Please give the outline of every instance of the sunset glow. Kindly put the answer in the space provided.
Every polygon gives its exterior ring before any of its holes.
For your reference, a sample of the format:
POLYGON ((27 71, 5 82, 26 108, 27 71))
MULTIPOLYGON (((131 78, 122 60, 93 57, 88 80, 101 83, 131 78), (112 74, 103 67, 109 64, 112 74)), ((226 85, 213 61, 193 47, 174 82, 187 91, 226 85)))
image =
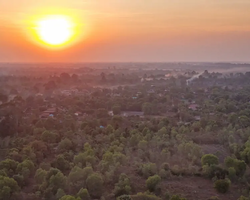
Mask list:
POLYGON ((72 21, 66 17, 58 15, 55 16, 51 15, 53 16, 48 16, 38 21, 37 24, 36 30, 39 40, 51 46, 62 46, 71 40, 74 34, 74 28, 73 30, 74 25, 72 21))
POLYGON ((250 44, 250 0, 190 0, 168 1, 164 0, 154 1, 145 1, 137 0, 133 1, 119 0, 102 1, 78 0, 45 0, 41 1, 27 0, 9 0, 0 2, 0 62, 9 62, 9 60, 27 62, 46 62, 44 57, 46 54, 46 61, 53 62, 123 62, 127 61, 142 62, 149 62, 200 61, 211 61, 215 62, 226 61, 240 61, 244 62, 249 60, 250 44))

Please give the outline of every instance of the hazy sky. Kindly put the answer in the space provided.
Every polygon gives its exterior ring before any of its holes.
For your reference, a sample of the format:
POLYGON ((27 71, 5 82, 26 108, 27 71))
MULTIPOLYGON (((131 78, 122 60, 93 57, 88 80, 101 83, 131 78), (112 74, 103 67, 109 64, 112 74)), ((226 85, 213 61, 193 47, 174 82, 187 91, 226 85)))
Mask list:
POLYGON ((163 61, 250 61, 250 0, 104 0, 45 0, 41 1, 31 0, 0 0, 0 61, 7 62, 45 62, 50 61, 61 62, 65 61, 69 62, 80 61, 106 62, 113 61, 123 62, 124 61, 140 61, 144 62, 163 61), (59 50, 53 50, 42 47, 35 42, 30 33, 31 20, 37 16, 49 14, 66 14, 72 16, 76 19, 80 34, 73 46, 59 50))

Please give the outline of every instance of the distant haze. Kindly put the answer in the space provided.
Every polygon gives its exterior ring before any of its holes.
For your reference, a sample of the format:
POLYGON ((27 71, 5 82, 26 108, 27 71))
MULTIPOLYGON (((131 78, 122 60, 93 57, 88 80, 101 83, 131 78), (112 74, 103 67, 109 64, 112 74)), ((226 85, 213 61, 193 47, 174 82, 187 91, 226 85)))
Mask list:
POLYGON ((158 0, 154 1, 148 0, 135 0, 131 1, 125 0, 45 0, 41 1, 27 0, 0 0, 0 62, 166 62, 179 61, 216 62, 221 61, 250 62, 250 0, 158 0), (44 12, 47 10, 62 11, 70 15, 77 17, 77 21, 81 26, 82 38, 79 38, 77 43, 67 48, 57 51, 44 48, 34 43, 26 33, 30 27, 29 20, 38 13, 44 12))

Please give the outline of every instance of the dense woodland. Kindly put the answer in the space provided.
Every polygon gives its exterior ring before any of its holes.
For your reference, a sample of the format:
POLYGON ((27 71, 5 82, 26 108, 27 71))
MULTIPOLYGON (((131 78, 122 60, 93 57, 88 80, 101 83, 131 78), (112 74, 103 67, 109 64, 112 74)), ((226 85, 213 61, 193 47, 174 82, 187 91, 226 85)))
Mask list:
POLYGON ((138 70, 117 69, 113 66, 104 70, 91 70, 84 68, 65 72, 58 69, 56 74, 43 68, 38 70, 45 72, 31 75, 23 75, 20 69, 5 73, 0 76, 0 145, 0 200, 116 200, 249 200, 250 185, 250 73, 233 73, 225 75, 206 71, 201 74, 192 70, 174 71, 162 69, 138 70), (187 81, 191 78, 192 82, 187 86, 187 81), (198 74, 197 78, 192 78, 198 74))

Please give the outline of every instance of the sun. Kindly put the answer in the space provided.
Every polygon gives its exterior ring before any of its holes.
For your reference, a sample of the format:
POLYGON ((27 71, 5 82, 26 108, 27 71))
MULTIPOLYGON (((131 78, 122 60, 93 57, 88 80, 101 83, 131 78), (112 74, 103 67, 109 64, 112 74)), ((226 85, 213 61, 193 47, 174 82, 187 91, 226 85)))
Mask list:
POLYGON ((61 15, 51 15, 43 18, 37 21, 35 29, 40 40, 48 45, 53 46, 61 46, 66 43, 70 41, 74 34, 74 24, 68 17, 61 15))

